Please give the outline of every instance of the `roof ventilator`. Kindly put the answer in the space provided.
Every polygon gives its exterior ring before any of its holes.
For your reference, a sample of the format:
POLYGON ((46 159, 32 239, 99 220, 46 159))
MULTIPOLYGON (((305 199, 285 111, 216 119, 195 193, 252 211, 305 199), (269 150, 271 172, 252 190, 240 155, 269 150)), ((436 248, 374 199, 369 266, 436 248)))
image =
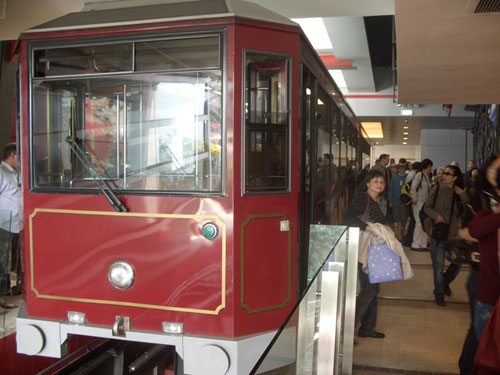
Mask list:
POLYGON ((500 0, 479 0, 477 5, 474 11, 474 13, 478 14, 491 13, 496 13, 500 12, 500 0))

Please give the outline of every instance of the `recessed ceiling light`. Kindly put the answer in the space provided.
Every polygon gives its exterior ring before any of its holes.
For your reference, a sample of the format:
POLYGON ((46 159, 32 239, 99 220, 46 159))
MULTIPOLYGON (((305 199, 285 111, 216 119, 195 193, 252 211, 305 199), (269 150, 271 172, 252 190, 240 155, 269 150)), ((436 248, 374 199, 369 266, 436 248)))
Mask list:
POLYGON ((406 145, 407 145, 407 142, 404 142, 401 144, 406 145))
POLYGON ((382 138, 384 137, 382 129, 382 123, 380 122, 361 122, 361 124, 366 132, 367 136, 370 138, 382 138))
POLYGON ((403 135, 408 135, 408 132, 403 132, 403 135))
POLYGON ((408 126, 404 126, 403 129, 408 129, 409 127, 408 126))

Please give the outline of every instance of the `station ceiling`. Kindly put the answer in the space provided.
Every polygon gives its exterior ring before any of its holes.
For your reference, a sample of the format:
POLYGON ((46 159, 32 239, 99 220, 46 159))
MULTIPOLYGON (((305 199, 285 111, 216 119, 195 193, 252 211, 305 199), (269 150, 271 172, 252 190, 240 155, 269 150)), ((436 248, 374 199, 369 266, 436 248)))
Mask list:
MULTIPOLYGON (((500 104, 500 0, 488 0, 495 8, 486 13, 474 13, 480 0, 335 0, 315 0, 307 2, 300 0, 248 0, 289 18, 304 18, 317 17, 322 19, 332 42, 333 49, 329 51, 317 51, 321 54, 334 54, 337 60, 352 62, 354 69, 344 70, 348 94, 368 93, 374 97, 388 96, 392 91, 392 61, 393 50, 397 53, 397 101, 401 104, 419 104, 423 117, 412 121, 426 127, 426 115, 423 108, 433 105, 454 104, 454 115, 460 117, 442 126, 462 126, 469 116, 458 109, 466 104, 500 104), (395 25, 396 42, 392 38, 392 26, 395 25)), ((177 0, 0 0, 0 40, 15 40, 21 31, 68 13, 81 11, 85 5, 104 2, 145 5, 166 2, 180 2, 177 0)), ((364 113, 359 116, 363 119, 379 119, 387 126, 385 144, 393 144, 391 124, 403 120, 394 119, 394 114, 364 113)), ((418 144, 421 139, 412 137, 409 144, 418 144)), ((400 143, 398 137, 393 143, 400 143)), ((440 116, 446 117, 444 110, 440 116)))

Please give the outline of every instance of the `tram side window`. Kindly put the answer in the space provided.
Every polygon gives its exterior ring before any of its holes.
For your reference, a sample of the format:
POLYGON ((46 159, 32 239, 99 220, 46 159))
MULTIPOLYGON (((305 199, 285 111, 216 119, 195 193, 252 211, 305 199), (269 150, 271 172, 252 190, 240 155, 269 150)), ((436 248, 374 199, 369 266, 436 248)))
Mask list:
POLYGON ((289 74, 289 58, 285 56, 251 52, 246 52, 245 57, 245 101, 244 105, 245 121, 245 129, 244 158, 245 162, 244 189, 244 194, 258 194, 274 192, 289 192, 289 176, 290 172, 289 161, 290 134, 289 123, 289 101, 288 96, 289 74))
MULTIPOLYGON (((117 190, 136 191, 153 191, 184 194, 197 193, 222 193, 222 159, 223 153, 222 78, 221 59, 216 57, 220 52, 219 37, 203 38, 193 38, 181 51, 175 42, 161 44, 162 54, 158 53, 159 48, 140 48, 138 70, 154 69, 148 74, 124 72, 111 75, 85 73, 83 78, 75 68, 71 76, 39 76, 39 70, 32 70, 32 119, 31 184, 36 189, 97 189, 99 180, 103 180, 117 190), (184 64, 180 66, 164 64, 164 56, 171 48, 177 60, 191 61, 198 44, 203 45, 213 66, 200 68, 192 61, 192 68, 184 64)), ((34 54, 34 66, 42 66, 48 50, 34 54), (36 56, 45 56, 40 61, 36 56)), ((92 47, 76 48, 79 54, 96 52, 92 47)), ((69 53, 75 49, 68 47, 63 50, 69 53)), ((50 56, 63 55, 52 51, 50 56)))

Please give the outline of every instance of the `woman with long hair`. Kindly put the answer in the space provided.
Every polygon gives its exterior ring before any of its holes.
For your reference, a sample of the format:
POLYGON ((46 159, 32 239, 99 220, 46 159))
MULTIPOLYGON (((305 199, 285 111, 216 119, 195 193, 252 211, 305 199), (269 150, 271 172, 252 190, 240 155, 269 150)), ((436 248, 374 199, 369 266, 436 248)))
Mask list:
POLYGON ((446 306, 444 299, 445 294, 449 296, 451 292, 449 285, 456 277, 461 267, 455 263, 450 265, 444 274, 444 269, 445 251, 450 245, 449 241, 457 237, 458 230, 461 216, 464 210, 464 204, 468 203, 468 198, 464 190, 462 175, 460 168, 452 165, 447 165, 443 174, 443 184, 434 186, 429 195, 424 208, 426 215, 432 218, 434 223, 446 223, 448 227, 448 235, 444 238, 438 238, 436 233, 431 233, 431 239, 430 248, 434 277, 434 294, 436 303, 440 306, 446 306))
MULTIPOLYGON (((367 224, 369 222, 375 223, 388 224, 385 216, 377 203, 377 198, 384 192, 385 186, 385 176, 380 172, 376 170, 371 170, 367 174, 350 204, 343 218, 343 224, 354 227, 358 227, 363 231, 375 236, 376 235, 367 224)), ((370 236, 363 235, 360 239, 359 252, 358 275, 360 282, 360 291, 356 300, 356 307, 355 326, 360 322, 362 323, 358 331, 358 337, 384 338, 385 334, 375 331, 377 316, 377 296, 381 288, 378 283, 372 284, 369 282, 368 275, 363 269, 367 262, 367 250, 368 244, 367 240, 370 236)))

